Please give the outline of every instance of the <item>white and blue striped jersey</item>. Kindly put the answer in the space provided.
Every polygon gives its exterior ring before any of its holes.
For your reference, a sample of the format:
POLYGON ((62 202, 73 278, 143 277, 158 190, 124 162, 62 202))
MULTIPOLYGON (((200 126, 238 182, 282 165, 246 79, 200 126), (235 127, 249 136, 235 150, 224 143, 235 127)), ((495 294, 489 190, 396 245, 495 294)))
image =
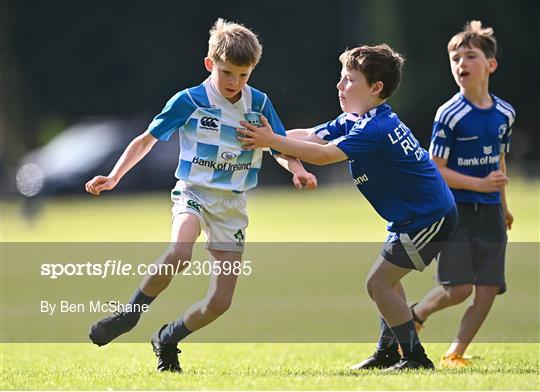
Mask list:
POLYGON ((334 120, 316 127, 315 132, 319 137, 336 145, 348 156, 350 169, 354 184, 381 216, 389 222, 387 228, 392 233, 409 233, 428 227, 449 213, 455 205, 451 192, 428 154, 420 145, 410 130, 392 111, 389 105, 383 104, 360 116, 354 114, 344 113, 334 120))
MULTIPOLYGON (((493 107, 486 109, 480 109, 467 100, 461 93, 457 93, 437 110, 434 122, 430 148, 430 155, 448 160, 447 167, 465 175, 482 178, 487 176, 490 172, 499 169, 500 154, 509 152, 513 124, 515 119, 515 110, 511 105, 495 96, 491 95, 494 102, 493 107)), ((500 203, 500 192, 482 193, 469 190, 451 189, 457 202, 468 203, 496 204, 500 203)))
POLYGON ((179 163, 175 174, 176 178, 197 186, 235 192, 244 192, 256 186, 259 171, 261 167, 263 150, 259 149, 248 151, 243 150, 237 138, 236 128, 240 128, 240 121, 246 121, 256 125, 260 124, 260 113, 266 117, 275 133, 286 136, 286 132, 267 95, 247 85, 243 87, 241 100, 233 104, 220 94, 208 78, 199 86, 186 89, 176 94, 169 100, 160 114, 155 117, 148 128, 151 134, 159 140, 168 140, 174 132, 179 131, 180 150, 179 163))

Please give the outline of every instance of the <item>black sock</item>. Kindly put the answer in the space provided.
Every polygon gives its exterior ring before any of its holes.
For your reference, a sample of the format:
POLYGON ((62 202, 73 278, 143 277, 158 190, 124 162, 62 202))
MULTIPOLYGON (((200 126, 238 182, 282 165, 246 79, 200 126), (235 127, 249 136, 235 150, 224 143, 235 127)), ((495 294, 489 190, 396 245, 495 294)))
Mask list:
POLYGON ((398 352, 398 343, 392 331, 388 325, 382 317, 380 319, 380 324, 381 334, 379 340, 377 344, 377 351, 393 351, 398 352))
POLYGON ((150 305, 156 297, 152 297, 145 295, 138 287, 128 302, 129 304, 134 305, 141 305, 134 307, 131 312, 126 312, 127 316, 136 320, 140 319, 141 312, 140 308, 144 305, 150 305))
POLYGON ((423 346, 421 344, 415 329, 413 320, 412 319, 405 323, 390 328, 395 336, 402 350, 404 358, 412 359, 426 356, 423 346))
POLYGON ((183 339, 193 332, 186 327, 183 321, 183 314, 177 320, 173 321, 164 328, 161 331, 158 337, 161 343, 168 344, 176 344, 183 339))

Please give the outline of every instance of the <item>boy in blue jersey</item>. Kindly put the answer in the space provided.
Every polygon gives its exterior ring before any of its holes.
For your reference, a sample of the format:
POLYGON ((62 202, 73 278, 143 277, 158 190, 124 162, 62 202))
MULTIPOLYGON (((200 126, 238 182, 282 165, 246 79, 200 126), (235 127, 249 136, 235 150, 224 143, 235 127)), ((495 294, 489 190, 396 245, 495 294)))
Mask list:
POLYGON ((435 311, 460 303, 471 295, 474 287, 474 299, 464 314, 456 337, 441 361, 441 366, 448 367, 467 366, 470 361, 462 356, 487 316, 497 294, 502 294, 506 289, 504 270, 505 254, 507 239, 506 228, 511 229, 513 217, 508 208, 505 192, 507 182, 505 156, 509 149, 515 112, 512 106, 489 92, 489 77, 497 68, 496 54, 497 46, 492 28, 483 28, 480 21, 472 21, 466 25, 465 30, 452 37, 448 45, 451 71, 461 91, 440 107, 436 113, 430 150, 431 155, 454 194, 459 213, 459 224, 451 240, 452 246, 444 247, 438 259, 437 279, 440 285, 428 293, 425 298, 413 307, 413 314, 419 326, 435 311))
POLYGON ((422 149, 410 130, 397 116, 385 102, 399 85, 403 58, 386 44, 372 47, 364 46, 345 51, 340 57, 342 65, 341 78, 338 84, 340 106, 344 112, 334 120, 313 128, 291 131, 290 135, 301 140, 283 137, 274 133, 268 121, 262 117, 264 127, 258 128, 242 123, 247 129, 239 129, 239 138, 247 150, 263 147, 270 147, 313 164, 328 164, 348 159, 354 183, 381 216, 388 221, 389 236, 383 249, 369 273, 366 281, 367 291, 376 304, 381 314, 382 334, 375 354, 354 369, 386 368, 390 371, 419 368, 432 369, 434 364, 428 359, 415 331, 411 310, 407 305, 400 280, 412 270, 422 271, 438 253, 456 225, 457 214, 453 196, 426 151, 422 149), (398 345, 402 347, 403 357, 398 354, 398 345))
MULTIPOLYGON (((267 95, 247 85, 250 74, 259 61, 262 50, 256 35, 244 26, 219 19, 210 32, 208 55, 203 61, 210 75, 201 85, 181 91, 169 100, 160 114, 154 119, 145 132, 132 141, 108 176, 97 176, 86 184, 86 190, 95 195, 114 188, 124 174, 148 153, 157 140, 168 140, 173 133, 179 131, 180 149, 179 163, 175 174, 178 181, 171 195, 173 203, 171 245, 166 253, 154 263, 159 266, 174 266, 163 273, 146 276, 129 301, 131 311, 119 313, 92 324, 89 336, 94 343, 101 346, 133 328, 137 323, 143 310, 168 286, 175 272, 181 271, 191 259, 193 245, 203 229, 207 237, 207 247, 213 259, 214 266, 241 260, 248 222, 245 192, 255 186, 262 159, 262 149, 244 151, 236 137, 236 129, 243 119, 258 125, 260 116, 265 115, 279 135, 287 135, 267 95)), ((176 320, 163 326, 152 338, 153 349, 158 359, 158 371, 180 372, 177 343, 193 332, 212 322, 229 308, 239 274, 224 266, 211 275, 207 296, 190 307, 176 320)), ((305 185, 310 189, 316 188, 316 178, 306 171, 296 158, 280 154, 274 154, 279 163, 293 174, 293 183, 298 189, 305 185)))

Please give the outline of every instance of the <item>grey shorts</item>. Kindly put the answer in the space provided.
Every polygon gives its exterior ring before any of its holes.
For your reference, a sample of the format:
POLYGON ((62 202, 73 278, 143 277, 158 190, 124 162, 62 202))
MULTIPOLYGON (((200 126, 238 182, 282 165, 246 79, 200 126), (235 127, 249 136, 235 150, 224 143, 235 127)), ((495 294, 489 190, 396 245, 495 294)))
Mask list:
POLYGON ((441 285, 452 286, 467 284, 496 286, 500 287, 499 295, 506 291, 505 274, 505 256, 507 240, 506 228, 501 204, 473 204, 457 203, 459 216, 458 225, 451 238, 443 248, 438 257, 437 280, 441 285))

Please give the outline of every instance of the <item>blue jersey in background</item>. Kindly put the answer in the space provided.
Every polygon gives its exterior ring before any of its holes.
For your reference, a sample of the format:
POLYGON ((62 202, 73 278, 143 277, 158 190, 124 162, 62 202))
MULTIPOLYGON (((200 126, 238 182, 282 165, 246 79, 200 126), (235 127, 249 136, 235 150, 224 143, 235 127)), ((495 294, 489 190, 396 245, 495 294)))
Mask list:
MULTIPOLYGON (((462 95, 458 93, 439 108, 436 114, 434 123, 430 149, 430 155, 448 160, 447 167, 455 171, 465 175, 482 178, 487 176, 491 172, 499 169, 500 154, 509 152, 513 123, 515 118, 515 111, 511 105, 495 96, 491 95, 494 102, 493 107, 486 109, 481 109, 473 105, 462 95)), ((469 203, 496 204, 500 203, 500 192, 483 193, 466 190, 452 189, 456 202, 469 203)))

